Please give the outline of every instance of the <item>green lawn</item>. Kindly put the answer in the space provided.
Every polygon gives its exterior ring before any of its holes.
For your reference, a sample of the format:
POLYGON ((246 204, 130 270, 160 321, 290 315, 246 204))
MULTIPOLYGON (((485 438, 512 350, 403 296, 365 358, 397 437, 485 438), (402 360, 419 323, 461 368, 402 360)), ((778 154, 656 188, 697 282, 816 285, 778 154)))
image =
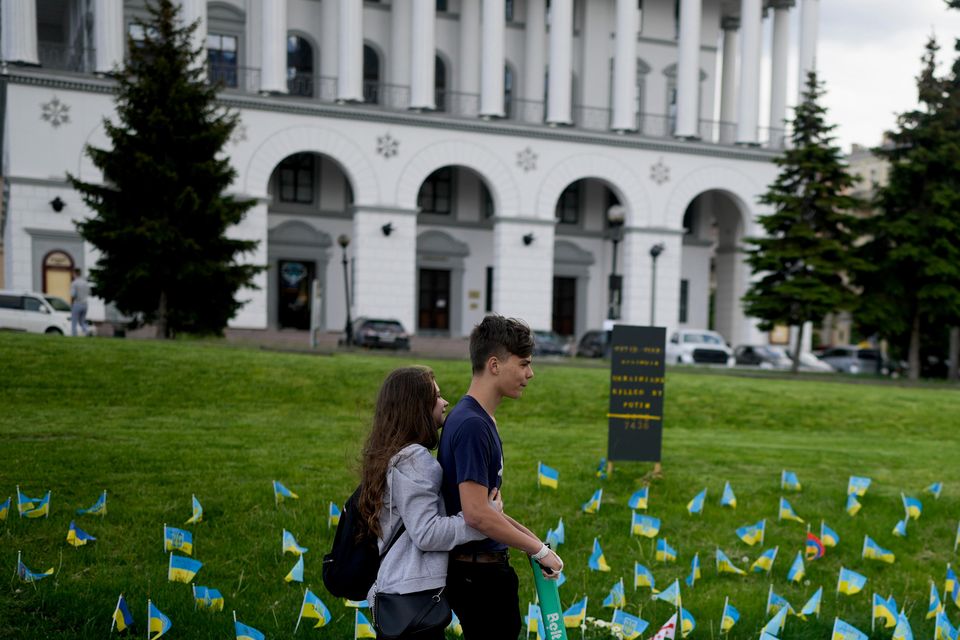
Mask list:
MULTIPOLYGON (((106 638, 117 595, 124 592, 136 621, 135 636, 143 635, 147 597, 174 621, 169 638, 233 638, 230 611, 271 638, 291 637, 303 590, 282 580, 296 558, 281 555, 281 528, 287 528, 306 547, 306 583, 328 604, 335 621, 324 629, 301 628, 298 637, 352 638, 352 612, 323 589, 319 563, 333 536, 326 523, 328 501, 342 502, 357 483, 357 459, 379 382, 402 358, 363 355, 311 356, 272 353, 211 343, 68 339, 0 333, 0 501, 13 494, 13 512, 0 526, 0 569, 9 576, 0 590, 0 639, 106 638), (167 582, 162 524, 182 524, 190 515, 191 493, 205 506, 204 522, 193 527, 196 558, 204 563, 196 582, 222 590, 227 602, 224 613, 194 612, 189 585, 167 582), (104 488, 110 493, 107 517, 76 516, 77 524, 99 540, 75 550, 64 539, 75 509, 91 505, 104 488), (17 484, 30 497, 53 491, 49 519, 19 520, 15 506, 17 484), (31 570, 56 569, 54 576, 31 586, 13 576, 18 549, 31 570), (302 497, 276 509, 270 487, 276 478, 302 497)), ((669 605, 651 602, 649 590, 632 590, 633 561, 652 568, 659 588, 687 575, 693 554, 699 551, 704 574, 693 590, 683 587, 684 605, 698 620, 692 638, 716 638, 725 596, 742 612, 732 638, 754 638, 768 618, 763 609, 770 584, 798 609, 820 584, 825 591, 820 621, 789 618, 783 638, 826 638, 836 614, 869 633, 871 593, 891 594, 906 608, 916 637, 933 638, 933 623, 924 619, 931 578, 942 592, 946 563, 959 561, 952 549, 960 511, 960 471, 957 436, 960 396, 957 390, 667 372, 663 477, 651 486, 649 514, 662 518, 661 534, 679 551, 678 563, 656 566, 649 539, 630 537, 628 500, 650 465, 618 462, 611 478, 598 481, 593 472, 606 447, 606 370, 535 362, 537 376, 520 402, 506 401, 497 415, 505 445, 505 504, 507 511, 542 534, 562 516, 566 524, 564 606, 588 594, 588 616, 609 620, 612 611, 599 606, 615 580, 625 578, 629 610, 658 626, 672 613, 669 605), (784 578, 807 529, 797 522, 776 522, 782 468, 797 471, 804 491, 786 496, 800 515, 819 526, 821 517, 841 535, 841 544, 807 566, 807 578, 798 586, 784 578), (781 546, 772 575, 717 576, 713 553, 718 546, 744 569, 761 553, 734 537, 737 526, 768 518, 765 547, 781 546), (843 511, 847 479, 852 473, 874 479, 859 515, 852 519, 843 511), (922 498, 925 511, 903 540, 890 534, 903 512, 900 491, 922 498), (834 597, 840 565, 858 570, 870 579, 861 595, 834 597), (865 532, 898 556, 894 565, 859 559, 865 532), (560 490, 537 489, 535 469, 538 459, 560 470, 560 490), (599 537, 612 572, 595 574, 586 567, 594 537, 599 537), (703 516, 688 516, 686 503, 705 486, 709 492, 703 516), (582 514, 579 507, 600 486, 605 490, 599 515, 582 514), (717 504, 725 481, 731 482, 740 504, 734 512, 717 504), (921 490, 935 480, 944 482, 938 502, 921 490)), ((431 361, 445 396, 454 402, 466 389, 470 369, 465 362, 431 361)), ((517 559, 523 603, 533 598, 533 583, 525 564, 517 559)), ((606 631, 588 629, 587 637, 608 637, 606 631)), ((873 638, 888 638, 891 631, 878 629, 873 638)), ((959 610, 950 603, 948 613, 956 622, 959 610)))

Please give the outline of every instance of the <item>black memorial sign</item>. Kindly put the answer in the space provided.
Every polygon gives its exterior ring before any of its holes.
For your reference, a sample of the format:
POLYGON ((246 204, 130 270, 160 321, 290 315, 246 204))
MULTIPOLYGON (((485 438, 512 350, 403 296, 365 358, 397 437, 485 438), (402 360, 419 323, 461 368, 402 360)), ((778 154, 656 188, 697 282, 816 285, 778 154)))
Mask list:
POLYGON ((661 458, 665 363, 665 328, 615 325, 612 334, 610 392, 608 418, 608 460, 648 461, 659 462, 661 458))

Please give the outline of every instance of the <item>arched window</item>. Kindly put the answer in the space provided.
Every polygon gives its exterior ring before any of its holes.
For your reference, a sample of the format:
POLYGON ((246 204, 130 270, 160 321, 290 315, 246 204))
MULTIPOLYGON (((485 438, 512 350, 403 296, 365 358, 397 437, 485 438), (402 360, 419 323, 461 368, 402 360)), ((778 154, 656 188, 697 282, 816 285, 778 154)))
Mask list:
POLYGON ((313 75, 313 48, 307 40, 297 35, 289 35, 287 41, 287 77, 288 91, 291 95, 302 96, 314 96, 313 75))
POLYGON ((513 71, 509 65, 505 65, 504 70, 504 118, 512 118, 512 107, 514 87, 514 75, 513 71))
POLYGON ((277 167, 278 179, 278 198, 280 202, 285 202, 303 204, 310 204, 314 202, 315 196, 315 184, 316 180, 315 157, 313 153, 299 153, 286 157, 277 167))
POLYGON ((74 263, 70 255, 61 250, 55 250, 50 252, 44 257, 42 265, 43 275, 43 292, 69 300, 70 296, 70 286, 73 275, 74 263))
POLYGON ((444 62, 440 56, 435 56, 435 106, 437 111, 446 111, 446 91, 447 87, 446 66, 444 62))
POLYGON ((368 45, 364 45, 363 50, 363 90, 364 102, 376 104, 380 102, 380 60, 378 55, 374 48, 368 45))
POLYGON ((417 205, 422 213, 448 215, 452 212, 453 172, 452 167, 448 166, 434 171, 424 182, 419 191, 417 205))

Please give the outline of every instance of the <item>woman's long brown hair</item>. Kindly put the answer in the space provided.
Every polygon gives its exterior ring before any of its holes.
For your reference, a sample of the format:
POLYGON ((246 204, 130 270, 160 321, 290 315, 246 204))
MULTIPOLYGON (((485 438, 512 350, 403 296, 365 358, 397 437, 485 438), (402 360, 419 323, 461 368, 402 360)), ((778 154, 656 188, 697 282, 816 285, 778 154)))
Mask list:
POLYGON ((382 533, 379 520, 379 516, 386 488, 386 478, 389 462, 393 456, 407 445, 415 443, 433 450, 439 443, 438 426, 433 416, 437 395, 434 384, 435 378, 432 370, 422 366, 410 366, 394 370, 387 377, 379 389, 371 430, 362 454, 361 489, 358 506, 359 515, 369 531, 380 537, 382 533))

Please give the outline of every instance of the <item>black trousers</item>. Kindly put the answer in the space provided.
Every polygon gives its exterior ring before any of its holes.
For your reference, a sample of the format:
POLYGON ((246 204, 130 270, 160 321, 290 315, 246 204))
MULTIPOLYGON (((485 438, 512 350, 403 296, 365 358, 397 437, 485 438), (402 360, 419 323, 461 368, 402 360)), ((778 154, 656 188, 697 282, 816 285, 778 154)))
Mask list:
POLYGON ((479 563, 450 560, 448 572, 446 593, 451 606, 461 622, 466 640, 517 640, 522 626, 519 608, 518 581, 517 574, 508 562, 496 563, 479 563))

